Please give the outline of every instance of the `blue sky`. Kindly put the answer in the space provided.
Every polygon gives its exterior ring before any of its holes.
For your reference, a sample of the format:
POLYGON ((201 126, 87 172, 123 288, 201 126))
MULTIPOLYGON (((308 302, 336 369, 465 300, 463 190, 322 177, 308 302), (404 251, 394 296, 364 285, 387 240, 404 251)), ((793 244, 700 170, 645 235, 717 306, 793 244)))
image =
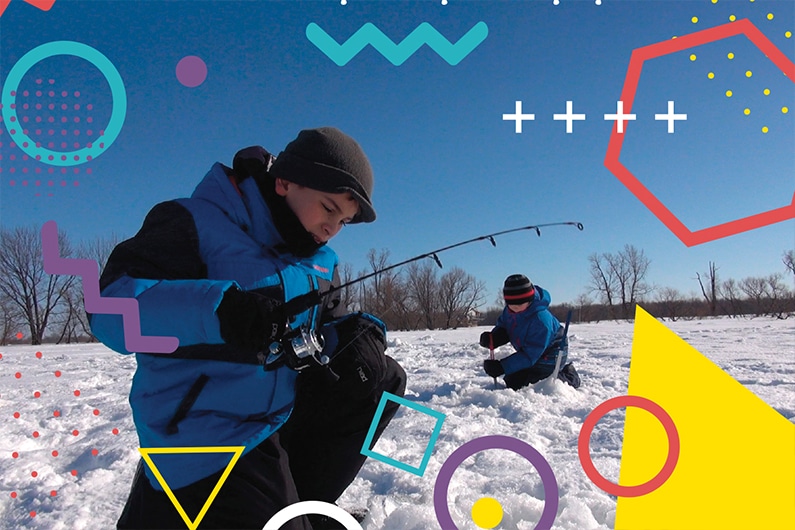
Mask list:
MULTIPOLYGON (((342 261, 364 269, 368 248, 389 249, 393 262, 465 239, 518 226, 561 221, 582 221, 584 232, 568 227, 498 237, 496 249, 484 241, 439 255, 447 269, 458 265, 486 283, 491 304, 505 276, 520 271, 552 292, 553 302, 570 301, 587 289, 589 254, 620 251, 626 243, 642 248, 650 259, 649 281, 689 292, 699 288, 694 276, 716 261, 721 278, 740 278, 782 271, 781 254, 795 247, 795 224, 790 220, 691 247, 684 245, 603 164, 613 124, 602 116, 616 111, 632 49, 747 17, 792 61, 795 57, 795 3, 781 0, 729 1, 578 0, 476 1, 335 1, 152 1, 58 0, 48 13, 14 0, 0 19, 0 81, 26 52, 49 41, 76 41, 95 48, 111 61, 123 80, 128 103, 124 123, 117 139, 92 161, 62 170, 24 157, 19 147, 11 147, 8 122, 0 135, 0 221, 5 228, 54 220, 75 240, 135 233, 148 210, 157 202, 189 195, 215 160, 229 165, 237 149, 258 143, 276 154, 303 128, 334 125, 354 136, 369 154, 376 176, 374 203, 379 216, 376 223, 346 227, 332 243, 342 261), (398 67, 369 46, 340 67, 305 38, 307 24, 314 22, 341 43, 368 21, 398 43, 422 22, 428 22, 453 43, 481 20, 488 26, 488 37, 455 67, 425 45, 398 67), (186 56, 199 56, 207 66, 207 80, 193 89, 178 82, 175 65, 186 56), (537 119, 524 122, 520 135, 502 115, 514 112, 516 100, 537 119), (587 119, 573 123, 573 133, 551 115, 565 112, 568 100, 587 119)), ((795 190, 795 86, 743 37, 734 37, 649 61, 644 66, 633 108, 637 120, 628 123, 621 159, 692 231, 789 204, 795 190), (666 112, 669 99, 688 120, 676 122, 673 135, 653 115, 666 112)), ((40 139, 62 152, 92 140, 108 121, 113 103, 108 83, 95 66, 80 57, 59 55, 38 61, 22 79, 17 95, 18 116, 43 117, 40 139), (56 119, 51 137, 46 126, 49 115, 56 119)))

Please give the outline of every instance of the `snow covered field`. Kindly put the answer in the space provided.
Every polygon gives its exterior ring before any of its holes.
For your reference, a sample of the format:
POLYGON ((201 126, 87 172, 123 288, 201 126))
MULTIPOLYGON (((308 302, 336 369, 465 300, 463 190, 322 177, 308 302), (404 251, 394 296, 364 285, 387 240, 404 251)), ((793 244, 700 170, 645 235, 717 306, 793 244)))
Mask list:
MULTIPOLYGON (((422 530, 439 528, 433 506, 433 489, 438 471, 452 452, 468 441, 488 435, 505 435, 523 440, 539 451, 551 465, 558 483, 560 502, 554 529, 584 530, 614 528, 616 498, 600 490, 586 476, 577 457, 577 440, 583 420, 599 403, 626 393, 634 324, 626 322, 573 324, 570 329, 570 355, 584 383, 578 391, 558 381, 546 381, 514 393, 482 373, 481 365, 488 352, 476 345, 483 328, 390 333, 388 354, 400 361, 409 376, 406 399, 447 415, 426 469, 421 477, 370 458, 339 504, 348 509, 367 508, 369 515, 362 525, 365 530, 422 530)), ((16 346, 0 348, 0 529, 111 529, 125 501, 139 453, 126 395, 136 363, 132 357, 118 355, 100 345, 16 346)), ((792 321, 757 318, 682 321, 664 324, 787 418, 795 423, 795 328, 792 321)), ((459 529, 476 529, 470 509, 482 496, 498 500, 505 513, 499 529, 534 529, 544 507, 544 490, 536 469, 523 457, 504 449, 491 449, 467 458, 454 474, 449 488, 448 507, 459 529)), ((403 406, 374 450, 414 467, 419 466, 436 419, 403 406)), ((591 438, 591 455, 597 468, 607 479, 618 481, 623 429, 623 410, 611 411, 599 422, 591 438)), ((511 353, 507 346, 497 350, 498 358, 511 353)))

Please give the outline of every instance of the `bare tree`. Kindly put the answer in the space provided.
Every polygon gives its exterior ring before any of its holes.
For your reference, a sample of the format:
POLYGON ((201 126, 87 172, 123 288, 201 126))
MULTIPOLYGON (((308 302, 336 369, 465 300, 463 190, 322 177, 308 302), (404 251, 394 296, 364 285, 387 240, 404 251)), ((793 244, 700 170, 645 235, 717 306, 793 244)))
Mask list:
MULTIPOLYGON (((76 278, 72 276, 49 275, 44 272, 41 247, 40 232, 36 227, 20 227, 13 229, 0 229, 0 290, 9 300, 29 328, 32 345, 40 345, 51 317, 76 278)), ((58 239, 61 257, 68 257, 72 254, 66 235, 60 231, 58 239)))
POLYGON ((721 299, 725 305, 724 312, 728 314, 731 317, 736 317, 742 314, 741 290, 737 282, 733 278, 729 278, 721 283, 720 291, 721 299))
POLYGON ((417 314, 418 323, 423 322, 426 329, 434 329, 436 318, 439 312, 439 281, 437 277, 437 266, 427 261, 421 264, 417 262, 410 263, 406 270, 406 286, 408 290, 408 295, 417 314))
POLYGON ((591 278, 590 291, 598 294, 603 303, 607 304, 609 313, 614 308, 615 293, 618 288, 617 280, 614 270, 605 254, 591 254, 588 258, 590 265, 590 272, 591 278))
POLYGON ((782 260, 785 266, 789 272, 795 275, 795 250, 788 250, 783 254, 782 260))
POLYGON ((717 303, 718 299, 719 283, 716 264, 710 261, 708 271, 704 273, 704 278, 703 282, 699 273, 697 273, 697 279, 703 296, 710 308, 710 315, 713 316, 717 315, 717 303), (706 280, 707 285, 703 284, 706 280))
POLYGON ((439 284, 439 296, 440 308, 444 323, 444 328, 457 327, 468 322, 472 311, 476 309, 481 303, 486 290, 483 282, 479 281, 459 267, 455 267, 440 277, 439 284))
POLYGON ((632 245, 625 245, 624 249, 619 253, 616 265, 618 281, 621 287, 620 291, 623 317, 628 318, 637 302, 641 301, 652 289, 645 281, 650 261, 645 255, 644 251, 637 248, 632 245))
POLYGON ((628 318, 636 303, 652 290, 645 280, 650 262, 643 251, 631 245, 627 244, 624 249, 616 254, 606 253, 599 255, 593 254, 589 256, 592 292, 597 292, 608 307, 611 312, 616 302, 620 301, 622 318, 628 318))
POLYGON ((665 287, 657 291, 656 300, 659 303, 662 310, 662 315, 667 316, 671 321, 675 321, 682 317, 685 304, 684 298, 679 290, 669 287, 665 287))
POLYGON ((8 297, 0 290, 0 345, 7 345, 12 338, 21 326, 20 322, 19 313, 17 309, 8 297))
POLYGON ((767 313, 769 294, 767 277, 746 277, 739 283, 739 288, 753 304, 753 309, 756 316, 760 316, 767 313))
POLYGON ((574 305, 577 309, 577 322, 591 321, 591 311, 593 302, 590 298, 587 293, 582 293, 574 300, 574 305))

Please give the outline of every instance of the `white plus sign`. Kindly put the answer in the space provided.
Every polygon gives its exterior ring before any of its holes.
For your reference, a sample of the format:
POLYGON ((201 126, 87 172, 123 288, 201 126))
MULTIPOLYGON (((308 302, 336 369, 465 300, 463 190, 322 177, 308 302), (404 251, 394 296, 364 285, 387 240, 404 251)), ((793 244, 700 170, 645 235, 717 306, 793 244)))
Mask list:
POLYGON ((613 120, 617 121, 617 133, 624 133, 624 122, 637 119, 635 114, 624 114, 623 105, 623 101, 617 101, 617 110, 616 114, 605 114, 604 117, 605 120, 613 120))
POLYGON ((572 124, 574 120, 585 120, 586 117, 585 114, 573 114, 573 101, 566 101, 566 114, 553 114, 553 120, 566 120, 566 133, 572 133, 572 124))
POLYGON ((668 114, 655 114, 655 120, 668 120, 668 133, 674 133, 674 122, 677 120, 687 120, 687 114, 674 114, 674 101, 668 101, 668 114))
POLYGON ((522 101, 515 101, 515 114, 503 114, 503 121, 511 120, 515 120, 515 133, 522 133, 522 122, 525 120, 535 120, 535 114, 522 114, 522 101))

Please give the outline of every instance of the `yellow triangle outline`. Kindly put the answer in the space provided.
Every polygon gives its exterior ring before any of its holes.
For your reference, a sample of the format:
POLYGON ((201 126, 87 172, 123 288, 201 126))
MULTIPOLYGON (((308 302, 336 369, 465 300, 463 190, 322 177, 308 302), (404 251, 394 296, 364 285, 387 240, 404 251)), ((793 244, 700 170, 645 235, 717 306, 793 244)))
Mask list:
POLYGON ((155 448, 138 448, 139 451, 160 485, 171 501, 190 530, 196 530, 225 481, 245 449, 245 446, 207 446, 203 447, 177 447, 155 448), (188 516, 152 460, 149 454, 193 454, 196 453, 232 453, 232 458, 199 513, 193 521, 188 516))

